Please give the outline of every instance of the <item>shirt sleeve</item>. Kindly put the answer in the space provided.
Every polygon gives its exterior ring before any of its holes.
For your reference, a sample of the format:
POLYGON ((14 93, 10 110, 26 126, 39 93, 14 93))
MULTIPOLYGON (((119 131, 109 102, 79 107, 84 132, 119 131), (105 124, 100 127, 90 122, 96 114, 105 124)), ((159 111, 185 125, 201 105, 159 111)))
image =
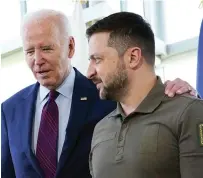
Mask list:
POLYGON ((202 178, 203 176, 203 101, 201 100, 195 100, 187 106, 182 115, 181 114, 179 129, 179 142, 180 162, 180 168, 181 178, 202 178))
POLYGON ((95 131, 98 126, 97 125, 99 124, 97 124, 94 129, 94 130, 91 143, 91 150, 89 156, 89 170, 92 177, 93 178, 95 177, 93 171, 92 157, 93 151, 92 153, 93 149, 92 151, 94 141, 95 139, 96 131, 95 131))
POLYGON ((92 164, 92 152, 90 152, 89 159, 89 170, 92 177, 93 178, 94 178, 92 164))

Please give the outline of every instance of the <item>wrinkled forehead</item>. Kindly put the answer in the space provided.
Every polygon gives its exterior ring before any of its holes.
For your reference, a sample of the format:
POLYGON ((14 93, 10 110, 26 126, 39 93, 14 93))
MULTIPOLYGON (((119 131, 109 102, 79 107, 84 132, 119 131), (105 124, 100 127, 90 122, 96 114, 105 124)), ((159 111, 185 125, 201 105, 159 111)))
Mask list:
POLYGON ((48 41, 46 40, 52 41, 56 41, 57 43, 58 39, 60 42, 60 32, 58 26, 57 28, 57 24, 52 22, 53 21, 37 20, 33 20, 28 23, 24 24, 23 28, 21 33, 23 42, 26 46, 27 43, 33 43, 37 42, 41 40, 48 41))
POLYGON ((28 36, 34 33, 38 33, 41 34, 43 33, 49 35, 47 34, 51 35, 55 33, 59 33, 59 29, 57 23, 56 23, 53 21, 49 19, 35 19, 31 20, 27 22, 22 26, 22 30, 21 32, 22 36, 28 36))

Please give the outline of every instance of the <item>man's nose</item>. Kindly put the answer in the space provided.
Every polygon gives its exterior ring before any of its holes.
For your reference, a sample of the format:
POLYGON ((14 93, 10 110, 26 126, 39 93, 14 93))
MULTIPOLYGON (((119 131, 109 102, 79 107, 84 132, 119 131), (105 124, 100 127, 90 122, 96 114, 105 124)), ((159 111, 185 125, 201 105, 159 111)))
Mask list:
POLYGON ((96 70, 92 61, 90 61, 87 72, 87 77, 88 79, 92 79, 96 74, 96 70))
POLYGON ((40 52, 40 50, 35 50, 34 58, 36 66, 37 65, 42 65, 44 62, 43 58, 40 52))

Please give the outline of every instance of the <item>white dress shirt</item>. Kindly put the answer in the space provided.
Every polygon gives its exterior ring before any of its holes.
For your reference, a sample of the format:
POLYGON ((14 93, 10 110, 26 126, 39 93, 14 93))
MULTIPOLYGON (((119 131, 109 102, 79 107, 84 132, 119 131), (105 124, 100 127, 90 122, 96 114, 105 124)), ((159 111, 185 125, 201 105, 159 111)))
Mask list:
MULTIPOLYGON (((69 119, 71 107, 73 90, 75 78, 75 72, 73 68, 72 68, 70 73, 66 79, 64 81, 56 90, 60 93, 56 100, 55 100, 58 107, 59 113, 59 121, 58 150, 58 160, 59 160, 62 150, 65 139, 66 134, 66 130, 69 119)), ((48 100, 48 96, 46 95, 51 91, 46 88, 40 85, 36 103, 36 107, 34 120, 33 125, 33 139, 32 143, 33 143, 32 147, 35 154, 36 154, 38 135, 40 124, 42 111, 43 107, 47 101, 48 100)))

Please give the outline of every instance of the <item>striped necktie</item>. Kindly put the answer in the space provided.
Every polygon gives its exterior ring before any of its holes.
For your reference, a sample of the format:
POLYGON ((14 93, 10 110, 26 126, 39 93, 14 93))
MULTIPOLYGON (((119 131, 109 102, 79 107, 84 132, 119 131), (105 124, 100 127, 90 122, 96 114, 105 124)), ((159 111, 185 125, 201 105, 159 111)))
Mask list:
POLYGON ((59 116, 58 107, 55 101, 59 94, 57 91, 53 90, 49 92, 49 98, 45 105, 44 105, 41 116, 40 129, 39 127, 38 139, 37 143, 36 156, 44 173, 45 177, 46 178, 54 178, 55 174, 56 174, 57 164, 57 155, 58 139, 59 121, 59 116))

